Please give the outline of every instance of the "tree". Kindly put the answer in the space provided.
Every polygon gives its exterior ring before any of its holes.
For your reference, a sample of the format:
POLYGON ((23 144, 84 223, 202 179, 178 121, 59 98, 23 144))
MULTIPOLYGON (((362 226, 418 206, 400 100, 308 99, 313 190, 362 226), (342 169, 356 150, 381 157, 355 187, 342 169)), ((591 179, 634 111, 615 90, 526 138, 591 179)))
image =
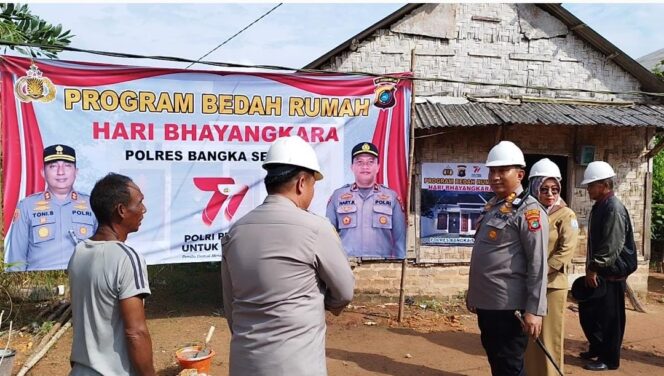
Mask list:
POLYGON ((8 45, 5 50, 8 48, 33 57, 37 57, 44 56, 50 58, 55 58, 62 49, 57 47, 63 47, 69 45, 73 36, 70 34, 70 30, 64 30, 60 24, 56 25, 52 25, 38 16, 32 14, 26 4, 0 3, 0 39, 5 42, 47 45, 52 47, 37 48, 8 45))
POLYGON ((658 63, 655 66, 652 70, 653 73, 659 78, 663 80, 664 80, 664 60, 663 60, 658 63))

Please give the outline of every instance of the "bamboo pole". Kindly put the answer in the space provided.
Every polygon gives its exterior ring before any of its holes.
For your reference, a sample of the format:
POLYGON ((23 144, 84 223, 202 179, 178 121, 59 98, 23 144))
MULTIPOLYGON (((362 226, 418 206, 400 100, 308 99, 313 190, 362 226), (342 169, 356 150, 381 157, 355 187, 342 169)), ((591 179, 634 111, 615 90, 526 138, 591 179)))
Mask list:
POLYGON ((60 328, 67 320, 71 315, 71 305, 68 306, 58 319, 58 320, 45 336, 41 340, 39 344, 35 347, 35 351, 37 351, 47 343, 50 339, 60 328))
MULTIPOLYGON (((407 190, 406 215, 408 221, 410 218, 410 208, 411 194, 412 176, 414 160, 414 147, 415 109, 415 82, 411 81, 412 84, 411 89, 411 115, 409 144, 410 148, 409 153, 408 180, 407 190)), ((397 321, 401 323, 404 315, 405 295, 405 283, 407 264, 407 254, 402 261, 401 277, 399 295, 399 307, 397 321)), ((411 55, 410 70, 414 75, 415 67, 415 49, 411 49, 411 55)), ((408 235, 406 238, 406 242, 408 245, 408 235)), ((417 241, 417 236, 415 233, 415 241, 417 241)))
POLYGON ((71 325, 71 318, 51 339, 45 346, 28 361, 24 364, 16 376, 25 376, 32 367, 38 363, 38 362, 59 339, 66 331, 71 325))
POLYGON ((643 313, 647 313, 644 306, 641 303, 631 287, 627 281, 625 281, 627 295, 632 305, 636 311, 643 313))

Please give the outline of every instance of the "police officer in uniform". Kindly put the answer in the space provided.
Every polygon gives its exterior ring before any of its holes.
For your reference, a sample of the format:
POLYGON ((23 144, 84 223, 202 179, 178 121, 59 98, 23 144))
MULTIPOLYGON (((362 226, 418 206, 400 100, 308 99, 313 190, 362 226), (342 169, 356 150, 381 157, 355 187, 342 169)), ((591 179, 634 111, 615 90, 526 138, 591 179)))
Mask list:
POLYGON ((379 168, 378 149, 373 143, 364 142, 356 145, 351 152, 351 168, 355 177, 355 183, 347 184, 333 192, 327 206, 326 216, 338 231, 348 256, 367 258, 391 258, 402 259, 406 257, 405 246, 406 224, 403 206, 396 192, 382 185, 376 183, 376 178, 379 168))
POLYGON ((471 259, 467 304, 469 311, 477 313, 482 345, 486 351, 493 376, 525 375, 524 355, 529 335, 536 339, 541 332, 542 318, 546 313, 548 220, 546 212, 536 199, 523 190, 520 183, 524 176, 525 159, 520 149, 510 141, 503 141, 490 150, 486 164, 489 168, 489 184, 496 195, 486 204, 477 229, 471 259), (523 326, 515 316, 516 309, 522 313, 525 321, 523 326))
POLYGON ((278 138, 269 149, 263 167, 268 171, 264 181, 268 195, 262 204, 248 213, 234 224, 222 241, 222 256, 221 271, 224 311, 231 332, 229 376, 268 376, 277 375, 300 376, 326 376, 325 336, 326 330, 325 309, 338 316, 353 297, 354 277, 338 236, 326 218, 307 212, 315 192, 315 183, 323 178, 314 149, 298 136, 278 138))
POLYGON ((27 271, 65 269, 76 245, 80 240, 89 238, 96 230, 97 222, 91 210, 88 195, 75 191, 73 187, 77 174, 75 150, 67 145, 58 144, 46 147, 43 152, 44 169, 43 174, 47 187, 46 191, 33 194, 20 201, 15 211, 5 244, 5 263, 11 264, 9 271, 27 271))

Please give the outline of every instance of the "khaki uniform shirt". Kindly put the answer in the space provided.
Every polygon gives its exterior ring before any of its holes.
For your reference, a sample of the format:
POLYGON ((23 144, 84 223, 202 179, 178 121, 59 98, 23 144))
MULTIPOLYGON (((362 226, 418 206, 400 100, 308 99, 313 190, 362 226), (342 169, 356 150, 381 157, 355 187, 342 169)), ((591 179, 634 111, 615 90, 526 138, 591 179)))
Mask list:
POLYGON ((475 242, 471 257, 468 297, 468 305, 475 308, 490 310, 524 310, 529 313, 541 316, 546 315, 546 283, 547 265, 546 260, 549 229, 547 214, 537 200, 528 194, 522 197, 520 189, 506 200, 491 199, 485 209, 475 236, 475 242))
POLYGON ((575 213, 568 207, 564 207, 555 211, 549 215, 548 267, 556 269, 556 271, 548 274, 548 288, 559 289, 569 289, 567 274, 568 268, 577 246, 579 227, 575 213))
POLYGON ((222 243, 222 283, 224 310, 232 335, 230 350, 230 376, 273 376, 326 375, 325 342, 325 308, 344 308, 353 298, 354 278, 339 238, 328 220, 298 208, 288 198, 278 195, 269 195, 262 204, 235 223, 222 243))

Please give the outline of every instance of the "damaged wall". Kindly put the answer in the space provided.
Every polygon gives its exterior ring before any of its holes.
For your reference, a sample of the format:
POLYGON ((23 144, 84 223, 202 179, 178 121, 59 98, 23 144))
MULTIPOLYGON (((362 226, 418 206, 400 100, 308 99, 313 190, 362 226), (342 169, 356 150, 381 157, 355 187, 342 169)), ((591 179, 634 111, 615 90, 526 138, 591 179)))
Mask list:
MULTIPOLYGON (((418 8, 389 28, 381 29, 357 44, 353 50, 346 50, 331 59, 320 68, 343 71, 367 71, 375 73, 388 73, 410 70, 411 49, 416 49, 415 75, 419 76, 507 84, 617 91, 631 91, 640 89, 638 81, 611 60, 578 37, 556 18, 533 4, 493 4, 428 4, 418 8)), ((416 83, 417 96, 436 95, 522 95, 609 100, 641 101, 641 96, 567 92, 422 81, 416 83)))

